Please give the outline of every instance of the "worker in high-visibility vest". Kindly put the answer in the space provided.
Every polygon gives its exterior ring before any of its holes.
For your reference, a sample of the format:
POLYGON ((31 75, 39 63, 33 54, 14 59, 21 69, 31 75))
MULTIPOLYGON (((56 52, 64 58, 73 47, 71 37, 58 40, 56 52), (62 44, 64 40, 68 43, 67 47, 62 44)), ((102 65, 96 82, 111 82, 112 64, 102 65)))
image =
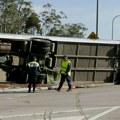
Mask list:
POLYGON ((28 85, 29 83, 28 88, 29 88, 28 92, 31 92, 31 87, 33 84, 33 92, 35 92, 35 91, 37 80, 38 75, 41 70, 40 69, 38 61, 37 63, 37 58, 35 57, 33 57, 32 61, 27 64, 28 76, 28 85))
POLYGON ((59 88, 58 86, 57 91, 60 91, 65 81, 66 78, 68 85, 68 90, 66 91, 71 91, 72 89, 71 76, 71 61, 67 59, 69 58, 65 55, 64 54, 63 59, 61 63, 61 69, 60 74, 61 72, 61 79, 59 84, 59 88))

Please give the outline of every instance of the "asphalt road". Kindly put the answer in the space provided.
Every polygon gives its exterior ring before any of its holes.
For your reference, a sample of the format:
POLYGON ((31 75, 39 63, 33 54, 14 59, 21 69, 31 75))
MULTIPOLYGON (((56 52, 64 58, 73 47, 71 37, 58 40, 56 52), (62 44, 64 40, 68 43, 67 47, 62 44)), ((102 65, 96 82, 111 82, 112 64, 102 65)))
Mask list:
POLYGON ((110 86, 103 86, 91 88, 84 88, 74 89, 70 92, 66 92, 66 90, 65 89, 60 92, 58 92, 54 90, 42 90, 38 89, 35 93, 27 93, 27 89, 26 88, 22 89, 14 89, 5 91, 1 90, 0 93, 0 120, 120 120, 120 86, 118 85, 112 85, 110 86))

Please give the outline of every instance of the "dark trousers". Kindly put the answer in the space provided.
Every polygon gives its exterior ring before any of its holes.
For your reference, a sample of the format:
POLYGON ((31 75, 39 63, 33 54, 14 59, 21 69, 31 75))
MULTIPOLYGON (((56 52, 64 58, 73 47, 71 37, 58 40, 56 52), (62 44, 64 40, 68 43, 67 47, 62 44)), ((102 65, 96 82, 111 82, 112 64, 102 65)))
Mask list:
POLYGON ((71 82, 71 77, 67 75, 61 74, 61 80, 59 86, 58 90, 59 88, 60 90, 63 85, 65 81, 66 78, 69 88, 70 90, 72 85, 71 82))
POLYGON ((33 93, 35 91, 37 80, 37 76, 35 75, 28 75, 28 82, 29 86, 28 84, 29 92, 31 91, 31 86, 33 86, 33 93))

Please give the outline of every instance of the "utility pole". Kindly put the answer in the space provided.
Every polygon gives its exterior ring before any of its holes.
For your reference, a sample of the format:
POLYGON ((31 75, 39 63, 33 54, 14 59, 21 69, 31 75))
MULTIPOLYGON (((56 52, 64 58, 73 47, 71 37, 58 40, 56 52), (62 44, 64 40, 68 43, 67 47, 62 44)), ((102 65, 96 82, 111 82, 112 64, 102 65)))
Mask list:
POLYGON ((98 36, 98 22, 99 10, 99 0, 97 0, 96 11, 96 36, 98 36))

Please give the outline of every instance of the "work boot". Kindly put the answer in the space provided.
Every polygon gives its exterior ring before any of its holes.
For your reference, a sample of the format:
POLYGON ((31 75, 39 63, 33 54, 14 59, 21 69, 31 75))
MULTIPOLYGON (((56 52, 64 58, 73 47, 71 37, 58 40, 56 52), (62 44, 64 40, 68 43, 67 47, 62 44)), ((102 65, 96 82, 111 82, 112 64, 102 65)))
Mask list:
POLYGON ((29 89, 28 92, 29 93, 32 91, 29 89))
POLYGON ((28 93, 32 92, 31 91, 31 86, 28 86, 28 93))
POLYGON ((67 91, 68 92, 73 90, 71 89, 70 87, 67 91))
POLYGON ((59 92, 60 92, 60 88, 55 89, 59 92))
POLYGON ((72 91, 72 87, 70 85, 67 91, 67 92, 72 91))
POLYGON ((33 88, 33 94, 35 92, 35 88, 33 88))

